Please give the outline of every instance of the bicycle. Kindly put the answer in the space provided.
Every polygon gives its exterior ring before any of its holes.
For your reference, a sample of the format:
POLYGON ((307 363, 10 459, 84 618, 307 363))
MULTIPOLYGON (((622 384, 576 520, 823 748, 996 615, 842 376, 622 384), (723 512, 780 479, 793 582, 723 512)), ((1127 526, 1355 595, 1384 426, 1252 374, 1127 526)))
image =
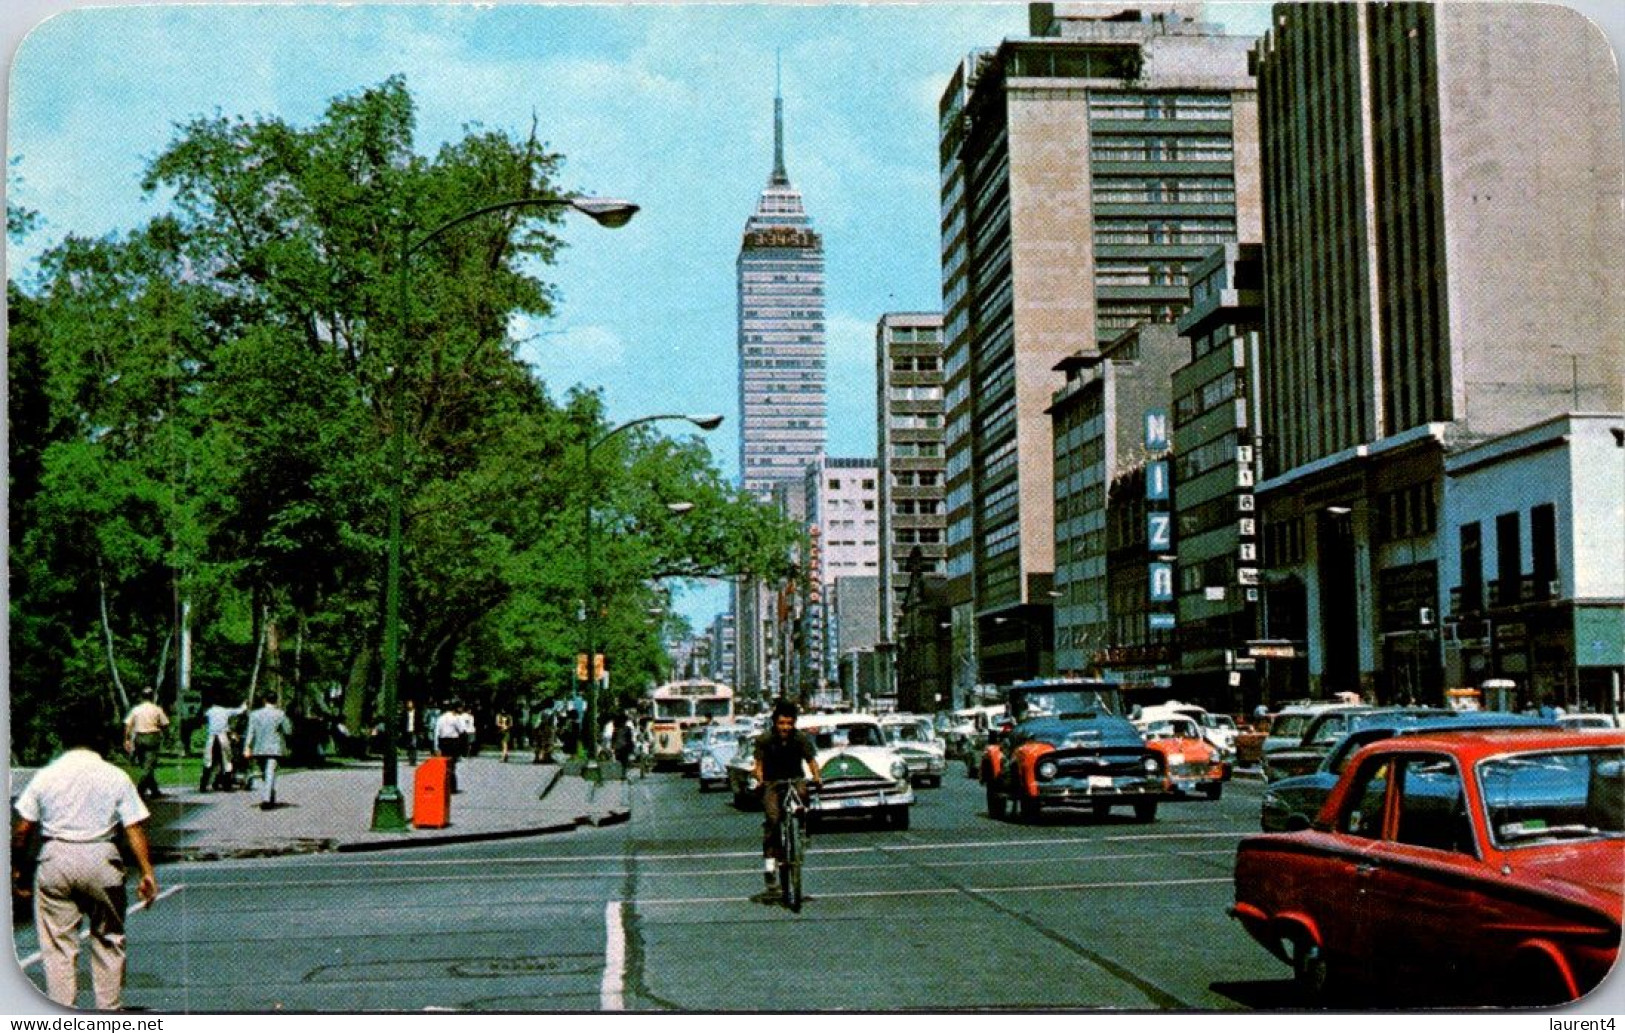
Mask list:
POLYGON ((807 784, 808 799, 796 790, 797 781, 777 781, 764 786, 764 793, 776 791, 782 785, 789 790, 783 793, 779 826, 781 859, 777 869, 782 901, 792 912, 799 913, 804 899, 802 884, 802 870, 806 846, 806 824, 809 807, 808 800, 816 787, 807 784))

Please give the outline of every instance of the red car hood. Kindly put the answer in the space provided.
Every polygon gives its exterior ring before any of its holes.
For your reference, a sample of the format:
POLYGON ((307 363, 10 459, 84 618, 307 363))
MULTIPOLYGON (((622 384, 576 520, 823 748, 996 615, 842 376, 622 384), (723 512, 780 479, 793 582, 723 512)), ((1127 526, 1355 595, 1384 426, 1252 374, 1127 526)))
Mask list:
POLYGON ((1625 841, 1614 839, 1562 845, 1533 851, 1526 856, 1511 855, 1512 870, 1526 879, 1568 897, 1583 901, 1612 915, 1616 922, 1621 920, 1622 906, 1625 902, 1625 841))

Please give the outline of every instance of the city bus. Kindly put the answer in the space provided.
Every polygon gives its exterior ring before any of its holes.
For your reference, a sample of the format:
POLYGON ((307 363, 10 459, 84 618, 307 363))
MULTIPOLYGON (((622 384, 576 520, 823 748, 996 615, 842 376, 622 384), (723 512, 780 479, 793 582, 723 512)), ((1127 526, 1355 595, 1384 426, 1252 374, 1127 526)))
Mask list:
POLYGON ((734 714, 733 690, 730 686, 710 680, 693 679, 665 683, 650 691, 652 721, 650 732, 652 761, 656 764, 682 764, 684 737, 687 730, 702 724, 732 721, 734 714))

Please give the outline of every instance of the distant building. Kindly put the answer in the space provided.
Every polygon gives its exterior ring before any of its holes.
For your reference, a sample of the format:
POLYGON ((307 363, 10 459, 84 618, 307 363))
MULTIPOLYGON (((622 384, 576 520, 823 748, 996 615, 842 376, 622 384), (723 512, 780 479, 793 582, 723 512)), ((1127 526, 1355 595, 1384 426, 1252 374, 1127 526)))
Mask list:
POLYGON ((1224 244, 1191 270, 1192 305, 1177 325, 1190 344, 1189 361, 1172 373, 1174 543, 1178 559, 1176 580, 1178 657, 1174 685, 1178 698, 1237 713, 1249 712, 1258 703, 1257 666, 1249 654, 1249 642, 1256 638, 1262 564, 1262 537, 1253 495, 1258 477, 1258 440, 1262 430, 1257 379, 1263 311, 1261 246, 1256 243, 1224 244))
POLYGON ((1195 22, 1179 4, 1126 5, 1119 11, 1097 5, 1034 4, 1029 7, 1031 35, 970 56, 957 70, 939 104, 947 447, 947 569, 958 693, 968 680, 1003 681, 1042 673, 1056 649, 1051 614, 1056 566, 1055 458, 1047 410, 1062 381, 1055 367, 1071 356, 1093 357, 1127 330, 1146 321, 1171 325, 1188 303, 1187 271, 1219 243, 1258 236, 1255 87, 1247 68, 1248 38, 1223 36, 1217 27, 1195 22))
POLYGON ((872 595, 866 607, 869 624, 859 636, 871 650, 878 637, 879 497, 877 462, 872 458, 822 458, 806 467, 805 476, 809 537, 816 545, 815 577, 818 589, 807 610, 808 630, 805 641, 808 668, 816 668, 820 693, 836 683, 841 629, 834 619, 835 586, 842 578, 868 577, 867 589, 872 595))
MULTIPOLYGON (((823 241, 806 214, 800 192, 792 185, 785 168, 783 102, 777 91, 774 103, 774 157, 769 181, 745 227, 738 259, 738 335, 741 483, 744 489, 764 501, 771 500, 775 484, 801 480, 806 465, 824 452, 826 436, 826 368, 823 241)), ((775 587, 743 581, 735 586, 733 605, 739 634, 738 690, 747 696, 766 697, 778 693, 777 673, 782 667, 771 657, 778 637, 774 613, 775 587)))
POLYGON ((1445 685, 1436 608, 1441 564, 1454 545, 1438 536, 1448 454, 1566 413, 1621 409, 1620 343, 1625 337, 1625 225, 1617 71, 1605 39, 1579 13, 1553 4, 1277 4, 1271 31, 1256 46, 1265 200, 1265 332, 1261 351, 1266 427, 1258 497, 1266 535, 1265 635, 1294 666, 1291 692, 1355 691, 1384 700, 1405 696, 1438 703, 1445 685))

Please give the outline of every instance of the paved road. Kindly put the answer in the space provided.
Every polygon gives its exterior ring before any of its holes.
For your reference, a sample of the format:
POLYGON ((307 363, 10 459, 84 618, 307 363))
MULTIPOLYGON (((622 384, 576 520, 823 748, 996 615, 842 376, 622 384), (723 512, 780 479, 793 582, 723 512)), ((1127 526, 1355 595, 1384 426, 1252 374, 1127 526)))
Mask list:
POLYGON ((159 875, 173 895, 132 918, 133 959, 127 1002, 157 1011, 755 1009, 768 1005, 765 988, 791 978, 803 1009, 1103 1008, 1203 1010, 1294 1006, 1285 971, 1225 916, 1234 843, 1256 823, 1259 786, 1233 782, 1221 802, 1165 805, 1155 824, 1055 813, 1034 827, 988 820, 976 784, 954 773, 943 788, 922 790, 909 832, 833 827, 814 837, 806 876, 809 899, 801 915, 749 899, 760 890, 759 816, 735 811, 724 793, 699 794, 695 781, 663 773, 635 785, 631 823, 559 837, 354 856, 326 855, 168 866, 159 875))

